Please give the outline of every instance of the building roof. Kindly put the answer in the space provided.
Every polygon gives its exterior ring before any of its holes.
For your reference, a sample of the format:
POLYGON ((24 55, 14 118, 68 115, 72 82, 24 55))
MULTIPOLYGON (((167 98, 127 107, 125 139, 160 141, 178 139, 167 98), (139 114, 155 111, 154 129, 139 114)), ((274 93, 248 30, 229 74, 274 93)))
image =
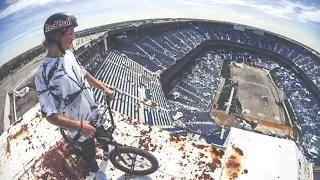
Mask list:
POLYGON ((312 167, 310 163, 306 159, 295 143, 294 141, 278 138, 239 129, 232 127, 227 142, 227 149, 225 153, 225 167, 221 179, 226 179, 232 175, 238 180, 259 179, 259 180, 284 179, 288 180, 299 179, 311 179, 312 167))
MULTIPOLYGON (((154 155, 159 161, 159 169, 154 173, 146 177, 140 177, 137 179, 191 179, 243 179, 247 180, 254 179, 309 179, 309 163, 304 157, 293 141, 275 138, 238 129, 232 128, 226 143, 226 148, 220 148, 186 137, 182 137, 153 126, 142 124, 137 121, 115 112, 115 120, 117 127, 115 134, 115 139, 120 143, 140 148, 148 151, 154 155)), ((0 137, 0 179, 36 179, 41 178, 50 179, 50 177, 58 179, 88 179, 89 177, 83 169, 82 159, 74 155, 67 155, 65 148, 65 143, 62 138, 57 127, 47 122, 45 118, 42 118, 39 109, 39 103, 24 115, 21 121, 16 122, 5 132, 0 137)), ((96 158, 100 166, 108 171, 115 179, 120 178, 124 173, 118 170, 110 163, 103 161, 100 154, 102 150, 98 149, 96 158)))

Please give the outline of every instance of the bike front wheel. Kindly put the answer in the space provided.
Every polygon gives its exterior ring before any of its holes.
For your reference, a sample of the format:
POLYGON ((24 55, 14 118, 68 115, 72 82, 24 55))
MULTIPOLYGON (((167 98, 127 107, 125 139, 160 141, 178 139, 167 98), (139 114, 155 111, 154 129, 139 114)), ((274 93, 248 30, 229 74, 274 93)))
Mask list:
POLYGON ((124 161, 124 163, 119 156, 115 148, 112 152, 111 151, 109 158, 112 164, 121 171, 135 175, 146 175, 154 173, 158 168, 159 166, 158 161, 155 156, 148 152, 134 147, 124 146, 119 146, 118 149, 120 154, 124 161))

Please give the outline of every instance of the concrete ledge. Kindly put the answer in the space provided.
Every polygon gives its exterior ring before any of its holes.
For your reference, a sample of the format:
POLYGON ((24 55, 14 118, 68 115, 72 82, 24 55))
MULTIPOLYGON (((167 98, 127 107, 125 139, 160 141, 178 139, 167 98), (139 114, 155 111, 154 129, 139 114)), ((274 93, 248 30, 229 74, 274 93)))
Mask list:
POLYGON ((7 130, 7 128, 8 130, 11 124, 10 122, 11 122, 9 118, 10 112, 10 98, 8 94, 9 93, 6 93, 5 98, 3 113, 3 132, 7 130))

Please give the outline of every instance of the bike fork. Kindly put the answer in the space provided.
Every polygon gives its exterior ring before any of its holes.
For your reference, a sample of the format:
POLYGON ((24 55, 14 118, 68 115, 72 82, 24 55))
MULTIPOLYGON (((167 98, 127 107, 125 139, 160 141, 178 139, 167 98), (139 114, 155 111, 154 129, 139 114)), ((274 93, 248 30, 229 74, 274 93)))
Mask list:
POLYGON ((131 161, 131 164, 128 164, 125 159, 124 159, 120 153, 118 147, 117 149, 118 145, 115 141, 115 144, 114 144, 116 148, 115 149, 117 153, 119 158, 122 162, 128 166, 130 166, 130 171, 129 173, 125 173, 124 178, 126 180, 135 179, 135 176, 132 174, 134 170, 134 167, 136 160, 137 155, 135 154, 132 158, 132 156, 129 155, 131 154, 127 154, 131 161))

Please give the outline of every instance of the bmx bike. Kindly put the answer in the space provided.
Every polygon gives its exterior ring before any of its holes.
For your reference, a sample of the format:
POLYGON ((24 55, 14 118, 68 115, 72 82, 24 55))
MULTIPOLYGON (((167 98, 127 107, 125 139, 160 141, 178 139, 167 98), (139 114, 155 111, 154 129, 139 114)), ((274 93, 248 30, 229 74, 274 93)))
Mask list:
MULTIPOLYGON (((118 169, 125 172, 125 177, 132 177, 135 175, 148 175, 154 173, 159 167, 158 161, 155 156, 148 152, 135 147, 122 145, 118 143, 112 136, 115 130, 115 126, 110 104, 110 100, 107 98, 106 102, 108 107, 105 109, 101 118, 103 118, 107 110, 109 111, 109 115, 111 120, 111 126, 106 129, 102 132, 100 132, 101 136, 98 137, 101 139, 105 139, 105 143, 101 144, 95 141, 95 147, 101 147, 105 145, 112 145, 115 147, 111 151, 108 158, 113 165, 118 169)), ((81 137, 79 131, 76 136, 73 138, 69 135, 67 129, 63 128, 60 128, 60 132, 68 144, 66 149, 72 149, 72 151, 81 155, 81 148, 77 140, 81 137)))

